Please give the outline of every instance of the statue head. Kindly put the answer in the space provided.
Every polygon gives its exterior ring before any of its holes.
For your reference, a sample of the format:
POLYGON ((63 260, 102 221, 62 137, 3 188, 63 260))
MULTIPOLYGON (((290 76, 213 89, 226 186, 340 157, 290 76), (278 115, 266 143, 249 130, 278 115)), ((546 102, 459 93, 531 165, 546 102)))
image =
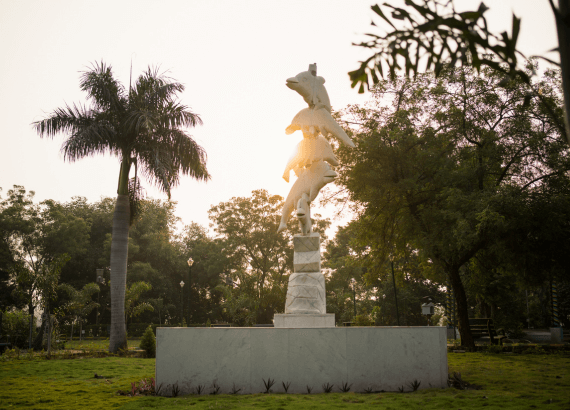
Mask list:
POLYGON ((318 109, 323 108, 330 112, 332 108, 331 107, 329 98, 325 86, 324 88, 325 78, 316 75, 316 64, 311 64, 308 71, 301 72, 294 77, 288 78, 286 82, 287 87, 299 93, 307 103, 309 107, 318 109))

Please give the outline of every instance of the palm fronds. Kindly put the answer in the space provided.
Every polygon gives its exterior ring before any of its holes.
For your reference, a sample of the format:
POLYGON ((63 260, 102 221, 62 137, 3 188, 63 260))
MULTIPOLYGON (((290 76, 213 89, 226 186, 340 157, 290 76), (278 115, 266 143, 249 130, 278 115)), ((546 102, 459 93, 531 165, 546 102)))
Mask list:
POLYGON ((111 65, 107 66, 104 62, 94 62, 92 66, 91 70, 83 72, 80 81, 80 86, 81 90, 87 92, 88 96, 94 103, 96 108, 101 111, 107 111, 111 110, 120 112, 125 110, 125 106, 126 100, 124 87, 113 77, 111 65))
MULTIPOLYGON (((208 180, 210 176, 206 167, 206 151, 188 135, 184 128, 202 124, 200 117, 178 101, 178 94, 184 90, 184 86, 172 80, 156 68, 149 67, 137 80, 127 95, 124 87, 114 78, 111 67, 102 62, 97 62, 92 65, 91 69, 83 73, 80 80, 80 88, 87 93, 92 106, 66 105, 53 111, 47 118, 32 124, 40 136, 54 137, 58 132, 69 135, 62 145, 65 160, 72 162, 87 156, 102 153, 109 153, 121 159, 134 158, 135 166, 140 165, 142 175, 170 197, 171 188, 177 185, 181 175, 187 175, 198 180, 208 180)), ((128 176, 126 172, 119 177, 126 186, 128 176)))

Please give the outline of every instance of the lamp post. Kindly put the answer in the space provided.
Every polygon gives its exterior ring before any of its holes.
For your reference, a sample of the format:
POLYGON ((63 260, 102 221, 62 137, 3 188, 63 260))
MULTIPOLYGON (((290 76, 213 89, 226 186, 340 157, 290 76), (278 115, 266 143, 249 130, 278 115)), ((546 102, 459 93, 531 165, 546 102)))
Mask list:
POLYGON ((183 293, 184 281, 181 281, 180 284, 181 290, 180 297, 181 309, 180 307, 181 312, 180 317, 180 326, 184 325, 183 324, 183 293))
POLYGON ((421 304, 422 314, 427 316, 428 320, 428 328, 430 325, 430 321, 431 317, 435 314, 434 309, 435 305, 431 302, 431 298, 426 298, 428 299, 428 303, 421 304))
POLYGON ((194 262, 194 260, 190 257, 187 262, 187 263, 189 267, 188 280, 189 288, 187 294, 188 292, 188 317, 187 324, 189 325, 191 321, 191 289, 192 291, 191 282, 191 269, 194 262))
POLYGON ((354 314, 354 318, 356 318, 357 313, 356 306, 355 291, 355 287, 356 281, 353 277, 351 280, 353 289, 353 296, 354 314))

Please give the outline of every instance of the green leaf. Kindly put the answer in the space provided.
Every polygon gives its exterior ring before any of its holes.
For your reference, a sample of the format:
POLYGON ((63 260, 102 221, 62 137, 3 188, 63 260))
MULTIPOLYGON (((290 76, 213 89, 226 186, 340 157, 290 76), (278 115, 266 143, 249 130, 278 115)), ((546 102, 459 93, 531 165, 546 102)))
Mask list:
POLYGON ((383 13, 378 5, 374 5, 370 7, 374 12, 382 18, 395 29, 397 29, 396 28, 388 18, 383 13))

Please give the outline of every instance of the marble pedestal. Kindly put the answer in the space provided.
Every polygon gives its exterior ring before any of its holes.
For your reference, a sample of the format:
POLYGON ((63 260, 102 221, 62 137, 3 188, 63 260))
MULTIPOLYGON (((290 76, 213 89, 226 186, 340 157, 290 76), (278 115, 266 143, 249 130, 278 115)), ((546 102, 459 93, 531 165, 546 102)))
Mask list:
POLYGON ((409 384, 415 380, 421 382, 420 388, 446 388, 448 372, 447 363, 446 332, 445 327, 339 327, 335 328, 292 329, 284 328, 157 328, 156 380, 157 386, 162 385, 162 395, 172 396, 173 386, 177 386, 181 394, 193 394, 200 385, 204 388, 203 394, 208 394, 218 385, 220 394, 229 394, 235 386, 241 395, 265 392, 263 379, 274 378, 275 384, 272 388, 273 393, 285 393, 281 382, 291 382, 288 393, 307 393, 306 386, 313 387, 313 393, 322 393, 322 385, 328 383, 334 385, 333 392, 338 392, 343 382, 351 385, 351 392, 376 391, 396 391, 403 385, 407 392, 409 384))
POLYGON ((285 314, 312 314, 321 315, 326 313, 325 277, 321 272, 320 235, 317 233, 312 233, 308 235, 296 235, 293 237, 294 249, 294 272, 289 278, 285 308, 285 314))
POLYGON ((326 314, 325 278, 321 271, 320 236, 317 232, 306 235, 297 235, 293 236, 294 250, 294 272, 289 278, 285 308, 285 314, 275 314, 274 319, 274 328, 335 328, 335 314, 326 314))
POLYGON ((335 328, 335 314, 274 314, 274 328, 335 328))

